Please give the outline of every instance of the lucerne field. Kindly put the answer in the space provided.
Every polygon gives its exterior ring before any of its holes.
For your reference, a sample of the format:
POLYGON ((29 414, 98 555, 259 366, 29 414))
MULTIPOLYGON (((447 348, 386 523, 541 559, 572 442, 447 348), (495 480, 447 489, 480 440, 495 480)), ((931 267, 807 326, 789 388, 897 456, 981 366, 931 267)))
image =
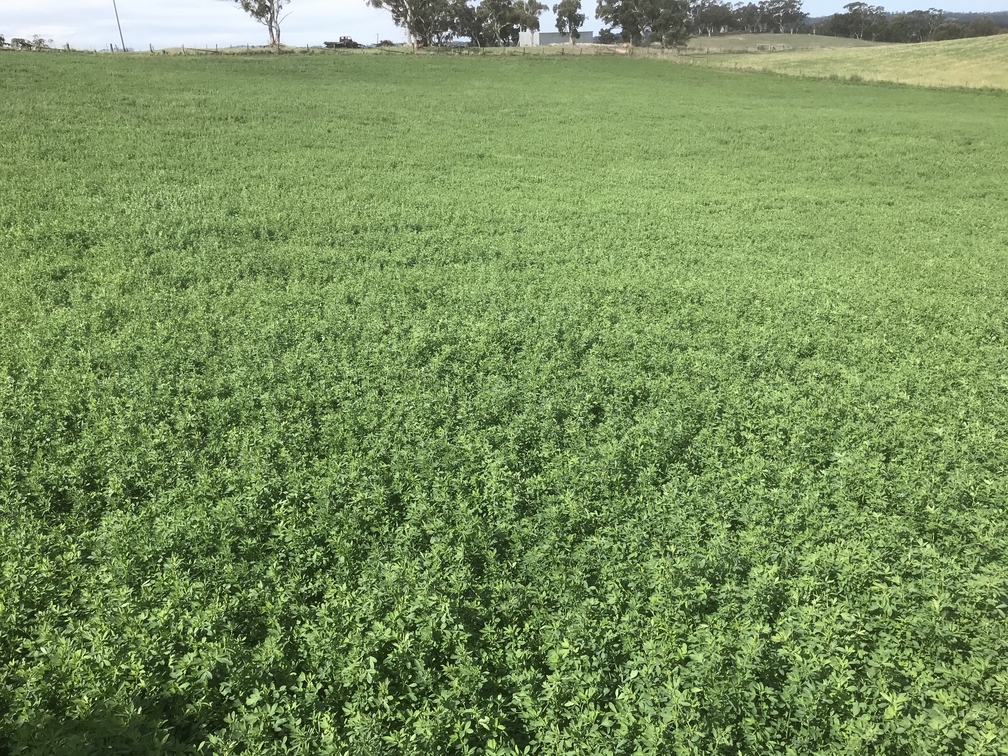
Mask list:
POLYGON ((358 54, 175 56, 0 53, 0 754, 1008 754, 1008 93, 819 80, 673 64, 639 57, 358 54))

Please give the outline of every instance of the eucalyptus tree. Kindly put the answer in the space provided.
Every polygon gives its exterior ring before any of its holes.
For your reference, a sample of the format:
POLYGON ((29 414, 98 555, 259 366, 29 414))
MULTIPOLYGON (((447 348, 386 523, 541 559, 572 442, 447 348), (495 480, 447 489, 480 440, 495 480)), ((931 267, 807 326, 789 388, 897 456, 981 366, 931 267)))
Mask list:
POLYGON ((286 16, 283 13, 283 9, 291 0, 231 0, 256 21, 267 27, 269 34, 269 45, 279 49, 281 37, 281 23, 286 16))
POLYGON ((458 22, 459 12, 464 4, 447 0, 365 0, 370 7, 389 11, 395 23, 404 29, 414 48, 429 46, 438 42, 447 40, 451 36, 453 28, 458 22))
POLYGON ((548 9, 548 6, 535 0, 517 0, 514 5, 517 20, 516 22, 520 31, 539 31, 540 27, 539 17, 544 11, 548 9))
POLYGON ((681 44, 688 37, 687 18, 687 0, 598 0, 595 16, 611 27, 619 27, 622 40, 636 46, 658 42, 664 47, 681 44))
POLYGON ((579 27, 584 24, 586 17, 581 11, 581 5, 580 0, 560 0, 559 4, 553 5, 553 11, 556 15, 556 29, 563 34, 567 34, 572 45, 580 36, 579 27))
POLYGON ((689 6, 688 12, 692 34, 705 34, 709 36, 720 33, 724 30, 730 28, 736 24, 736 10, 728 3, 723 3, 716 0, 697 0, 689 6))
POLYGON ((858 1, 849 3, 843 7, 847 12, 848 25, 852 36, 858 39, 863 39, 867 37, 873 39, 885 31, 888 21, 884 8, 880 6, 874 6, 867 3, 858 1))
POLYGON ((480 0, 478 7, 478 13, 483 25, 483 31, 487 44, 491 46, 506 46, 517 43, 519 28, 519 12, 512 0, 480 0))
POLYGON ((803 9, 801 0, 761 0, 759 6, 762 17, 769 22, 770 29, 781 33, 797 31, 804 23, 808 15, 803 9))

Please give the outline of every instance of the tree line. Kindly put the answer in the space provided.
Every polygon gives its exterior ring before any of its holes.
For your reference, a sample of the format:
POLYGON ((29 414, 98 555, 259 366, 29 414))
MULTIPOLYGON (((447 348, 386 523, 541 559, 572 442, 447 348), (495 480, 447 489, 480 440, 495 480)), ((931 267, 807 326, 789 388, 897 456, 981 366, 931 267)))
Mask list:
POLYGON ((800 0, 763 0, 757 3, 750 2, 746 3, 739 2, 734 4, 712 0, 701 0, 690 4, 687 18, 689 31, 692 35, 699 36, 704 35, 711 36, 724 33, 795 33, 804 30, 808 16, 804 11, 800 0))
MULTIPOLYGON (((866 2, 851 2, 844 6, 844 12, 810 23, 800 0, 764 0, 734 3, 717 0, 597 0, 595 15, 606 25, 597 36, 601 43, 625 42, 634 45, 658 44, 664 47, 684 44, 688 37, 729 33, 810 33, 891 42, 916 42, 993 35, 1004 30, 989 16, 975 17, 964 23, 948 18, 944 11, 933 8, 893 14, 866 2)), ((517 45, 520 32, 540 31, 540 15, 549 8, 538 0, 364 0, 371 7, 387 10, 416 47, 439 46, 464 38, 473 46, 484 47, 517 45)), ((269 29, 270 43, 279 47, 283 9, 291 0, 231 0, 269 29)), ((585 19, 580 0, 561 0, 551 8, 556 16, 556 29, 575 43, 585 19)))
MULTIPOLYGON (((395 23, 405 30, 410 40, 417 46, 434 46, 446 44, 456 39, 466 39, 476 47, 517 45, 520 32, 540 31, 540 16, 548 7, 537 0, 365 0, 372 7, 389 11, 395 23)), ((599 0, 596 7, 596 16, 609 26, 618 27, 621 38, 634 44, 656 43, 666 46, 682 43, 690 35, 686 23, 688 4, 683 0, 599 0)), ((561 0, 551 8, 556 16, 556 28, 573 43, 580 37, 580 28, 586 20, 580 0, 561 0)))
POLYGON ((482 0, 478 3, 461 0, 366 0, 371 7, 388 10, 396 24, 405 30, 413 45, 423 47, 445 45, 460 37, 469 39, 472 45, 481 47, 517 44, 520 31, 539 31, 539 17, 548 7, 537 0, 482 0))
POLYGON ((889 13, 882 7, 863 2, 851 2, 844 6, 844 12, 810 22, 799 4, 780 0, 757 3, 729 3, 716 0, 701 0, 690 5, 688 15, 689 34, 711 36, 725 33, 800 32, 887 42, 906 43, 995 35, 1004 30, 992 17, 978 15, 963 23, 950 18, 941 9, 916 10, 900 13, 889 13))
MULTIPOLYGON (((811 33, 888 42, 917 42, 993 35, 1007 31, 991 17, 973 14, 965 23, 947 17, 943 10, 933 8, 902 13, 887 13, 883 7, 859 1, 846 4, 843 12, 810 23, 800 0, 764 0, 732 3, 715 0, 597 0, 595 15, 606 25, 597 36, 601 43, 625 42, 634 45, 679 46, 691 36, 712 36, 727 33, 811 33)), ((540 31, 540 17, 549 7, 538 0, 364 0, 372 8, 387 10, 415 47, 442 46, 461 39, 478 48, 517 45, 520 33, 540 31)), ((267 28, 270 45, 279 48, 284 10, 291 0, 229 0, 267 28)), ((575 43, 586 19, 580 0, 561 0, 552 6, 558 31, 575 43)), ((36 36, 33 40, 14 38, 9 43, 0 35, 0 48, 27 49, 47 49, 46 41, 36 36)))
MULTIPOLYGON (((794 33, 804 27, 808 14, 804 12, 801 0, 766 0, 738 4, 720 3, 715 0, 598 0, 594 15, 606 25, 597 35, 601 43, 625 42, 634 45, 659 45, 666 47, 684 44, 691 35, 723 33, 729 31, 794 33)), ((441 45, 459 38, 469 38, 474 45, 489 46, 516 44, 520 31, 539 31, 539 16, 547 7, 533 0, 388 0, 365 0, 373 7, 388 10, 395 21, 418 46, 441 45)), ((579 37, 578 29, 585 19, 580 0, 563 0, 552 8, 557 17, 556 28, 573 42, 579 37)))
POLYGON ((814 26, 816 33, 886 42, 909 43, 996 35, 1003 31, 991 17, 978 17, 964 24, 948 19, 944 11, 933 8, 893 14, 887 13, 883 7, 861 2, 852 2, 844 6, 845 12, 835 14, 824 22, 814 26))
POLYGON ((36 34, 32 39, 14 37, 8 42, 4 35, 0 35, 0 49, 25 50, 41 51, 50 49, 50 45, 53 40, 46 40, 36 34))
MULTIPOLYGON (((550 7, 538 0, 364 0, 370 7, 388 11, 415 47, 441 46, 463 38, 472 46, 484 47, 516 45, 521 32, 540 31, 540 16, 550 7)), ((659 44, 667 46, 684 43, 690 33, 688 22, 690 7, 689 0, 598 0, 595 15, 610 27, 603 34, 635 44, 659 44)), ((232 0, 235 4, 268 29, 271 45, 279 47, 283 10, 291 0, 232 0)), ((556 17, 556 29, 574 43, 580 36, 580 29, 586 19, 580 0, 561 0, 551 7, 556 17)), ((766 0, 760 5, 797 4, 800 9, 800 0, 766 0)))

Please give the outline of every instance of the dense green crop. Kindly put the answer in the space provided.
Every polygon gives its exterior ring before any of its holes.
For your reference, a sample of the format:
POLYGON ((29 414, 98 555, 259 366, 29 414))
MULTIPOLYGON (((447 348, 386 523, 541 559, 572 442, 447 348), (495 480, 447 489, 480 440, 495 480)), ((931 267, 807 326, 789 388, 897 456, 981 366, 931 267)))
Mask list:
POLYGON ((637 59, 364 57, 196 58, 0 55, 0 751, 35 753, 654 753, 1008 753, 1008 135, 1005 96, 737 75, 637 59))

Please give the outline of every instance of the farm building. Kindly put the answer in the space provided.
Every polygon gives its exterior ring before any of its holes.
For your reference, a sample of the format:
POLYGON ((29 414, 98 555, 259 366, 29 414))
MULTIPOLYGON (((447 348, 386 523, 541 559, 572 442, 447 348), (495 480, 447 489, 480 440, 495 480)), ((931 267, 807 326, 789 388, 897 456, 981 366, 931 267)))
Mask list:
MULTIPOLYGON (((521 31, 519 34, 519 46, 542 46, 556 44, 566 44, 570 41, 568 35, 555 32, 521 31)), ((593 31, 580 30, 580 37, 575 41, 579 44, 590 44, 594 43, 593 31)))

